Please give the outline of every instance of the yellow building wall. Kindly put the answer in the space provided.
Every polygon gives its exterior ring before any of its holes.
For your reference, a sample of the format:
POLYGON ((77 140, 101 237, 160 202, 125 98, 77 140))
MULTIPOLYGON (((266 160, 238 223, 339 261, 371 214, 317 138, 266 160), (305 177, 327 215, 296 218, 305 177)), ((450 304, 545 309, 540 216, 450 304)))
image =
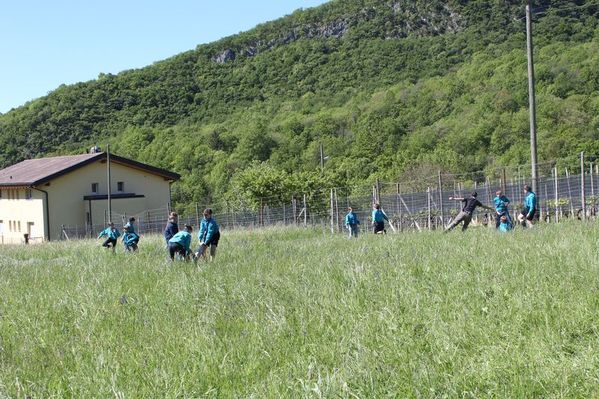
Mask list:
MULTIPOLYGON (((80 168, 57 178, 40 188, 49 193, 50 225, 50 237, 53 241, 61 238, 62 225, 70 227, 76 226, 85 227, 87 222, 87 212, 89 212, 89 202, 84 200, 84 196, 93 195, 107 195, 107 177, 106 162, 98 161, 80 168), (92 193, 92 183, 98 183, 98 193, 92 193)), ((112 194, 132 193, 145 196, 145 198, 117 199, 112 199, 112 209, 113 213, 132 215, 151 209, 165 208, 170 200, 169 182, 162 177, 127 166, 111 162, 111 190, 112 194), (117 182, 124 182, 124 188, 122 192, 117 191, 117 182)), ((107 200, 92 201, 92 225, 102 224, 104 220, 104 209, 107 205, 107 200)), ((114 222, 120 224, 120 220, 114 222)))
POLYGON ((44 194, 35 190, 31 190, 31 198, 26 199, 26 189, 13 189, 1 188, 0 209, 0 244, 20 244, 24 242, 24 234, 28 233, 30 237, 30 242, 35 243, 42 242, 44 238, 45 225, 44 212, 44 194))

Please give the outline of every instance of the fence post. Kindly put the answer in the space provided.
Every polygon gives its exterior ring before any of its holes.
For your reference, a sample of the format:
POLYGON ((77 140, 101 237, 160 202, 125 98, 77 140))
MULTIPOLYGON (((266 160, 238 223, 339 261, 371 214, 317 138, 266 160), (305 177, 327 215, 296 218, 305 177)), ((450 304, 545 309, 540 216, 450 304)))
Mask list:
POLYGON ((565 168, 566 178, 567 182, 568 192, 570 207, 570 216, 573 217, 574 217, 574 211, 572 195, 571 188, 570 179, 570 175, 568 169, 569 168, 565 168))
POLYGON ((331 234, 334 234, 334 198, 333 189, 331 189, 330 192, 330 222, 331 234))
POLYGON ((338 197, 337 190, 335 187, 334 191, 335 207, 336 225, 337 232, 340 232, 339 210, 338 205, 338 197))
POLYGON ((443 228, 444 226, 444 215, 443 202, 443 198, 442 181, 441 170, 439 170, 438 173, 438 177, 439 197, 439 204, 440 210, 441 224, 443 228))
POLYGON ((376 202, 379 202, 380 204, 380 181, 378 177, 376 180, 376 202))
POLYGON ((429 232, 432 228, 431 223, 431 191, 430 187, 431 186, 427 187, 427 199, 428 217, 427 224, 429 232))
POLYGON ((401 233, 402 229, 402 219, 401 202, 400 204, 401 198, 401 187, 399 181, 396 186, 397 198, 396 197, 398 215, 399 221, 398 225, 398 229, 401 233))
POLYGON ((558 171, 557 167, 554 167, 554 177, 555 197, 555 222, 559 224, 559 209, 560 207, 559 202, 558 181, 558 171))
POLYGON ((296 200, 293 195, 292 198, 292 208, 294 224, 295 225, 297 226, 297 212, 296 214, 297 209, 296 200))
POLYGON ((304 194, 303 197, 304 216, 304 227, 307 227, 307 214, 308 210, 307 207, 306 194, 304 194))
POLYGON ((502 185, 501 185, 504 195, 507 195, 506 189, 507 185, 506 171, 504 167, 502 170, 502 185))
POLYGON ((581 181, 580 179, 581 189, 581 193, 582 213, 582 220, 586 220, 586 197, 585 178, 584 157, 584 151, 580 153, 581 181))

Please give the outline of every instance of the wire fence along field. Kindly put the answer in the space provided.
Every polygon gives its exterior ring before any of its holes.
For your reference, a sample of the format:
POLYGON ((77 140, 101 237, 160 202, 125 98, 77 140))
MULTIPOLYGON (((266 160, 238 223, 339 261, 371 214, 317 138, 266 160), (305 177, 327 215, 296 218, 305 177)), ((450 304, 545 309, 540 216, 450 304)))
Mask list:
MULTIPOLYGON (((213 209, 215 218, 223 229, 256 228, 281 225, 321 227, 335 233, 344 231, 344 218, 350 205, 357 214, 364 230, 369 227, 373 202, 379 202, 391 220, 395 231, 399 232, 407 230, 440 229, 449 224, 453 217, 460 211, 461 203, 448 197, 467 197, 475 190, 478 194, 478 199, 484 204, 492 206, 496 191, 501 190, 510 200, 510 213, 514 221, 523 207, 524 197, 523 186, 531 183, 529 167, 522 166, 515 168, 498 168, 490 173, 478 172, 459 175, 439 173, 419 176, 396 182, 377 182, 371 186, 339 188, 325 188, 303 194, 289 195, 289 201, 283 202, 264 197, 256 207, 246 207, 241 200, 235 204, 224 202, 205 204, 195 204, 184 209, 196 209, 192 212, 179 212, 179 225, 187 224, 198 226, 204 208, 209 207, 213 209)), ((576 169, 577 174, 572 174, 574 162, 559 161, 540 165, 537 191, 540 219, 545 222, 558 222, 565 218, 596 219, 599 212, 599 166, 592 162, 581 162, 576 169), (561 163, 571 167, 556 167, 561 163)), ((112 217, 105 216, 105 222, 111 218, 117 225, 126 223, 129 217, 135 216, 140 234, 161 234, 165 228, 169 212, 178 210, 165 207, 146 211, 131 215, 112 213, 112 217)), ((63 226, 63 239, 93 237, 106 227, 106 223, 100 225, 74 226, 63 226)), ((474 215, 473 224, 494 225, 494 212, 480 211, 474 215)))

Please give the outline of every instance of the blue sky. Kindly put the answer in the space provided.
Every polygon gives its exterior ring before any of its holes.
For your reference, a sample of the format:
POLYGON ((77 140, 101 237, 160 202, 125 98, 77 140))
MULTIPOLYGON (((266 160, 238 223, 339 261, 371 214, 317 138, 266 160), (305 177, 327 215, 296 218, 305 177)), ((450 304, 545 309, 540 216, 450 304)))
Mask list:
POLYGON ((260 23, 276 19, 290 13, 299 8, 308 8, 323 4, 327 0, 195 0, 104 0, 100 1, 72 0, 7 0, 0 3, 0 112, 4 113, 31 100, 45 95, 62 84, 68 84, 95 79, 99 73, 117 73, 126 69, 139 68, 220 38, 248 30, 260 23))

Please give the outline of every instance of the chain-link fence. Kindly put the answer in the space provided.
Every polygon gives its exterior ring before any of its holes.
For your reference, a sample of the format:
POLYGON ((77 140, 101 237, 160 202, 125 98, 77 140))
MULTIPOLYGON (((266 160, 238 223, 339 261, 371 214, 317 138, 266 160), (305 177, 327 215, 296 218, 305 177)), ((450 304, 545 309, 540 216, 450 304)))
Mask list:
MULTIPOLYGON (((448 199, 452 197, 467 197, 475 190, 478 194, 478 200, 491 207, 498 189, 510 199, 509 211, 514 221, 524 205, 524 184, 531 184, 530 167, 522 165, 515 167, 497 168, 492 170, 460 174, 426 173, 415 174, 398 182, 376 182, 371 186, 339 188, 325 188, 302 194, 291 194, 288 202, 265 198, 254 208, 224 202, 209 204, 196 204, 185 209, 196 209, 191 213, 179 214, 179 225, 188 224, 197 227, 204 208, 213 208, 214 217, 223 229, 256 228, 279 225, 310 226, 319 226, 334 233, 343 231, 346 209, 351 206, 365 229, 369 224, 373 203, 378 202, 391 220, 393 230, 397 232, 413 229, 443 229, 461 209, 461 202, 448 199)), ((545 222, 558 222, 566 218, 596 219, 599 209, 599 165, 582 158, 578 159, 569 158, 539 165, 537 192, 540 219, 545 222)), ((124 226, 129 217, 135 217, 140 234, 162 234, 165 227, 170 209, 164 208, 145 211, 134 215, 112 214, 112 218, 105 217, 106 220, 121 221, 124 226)), ((87 226, 63 226, 63 238, 94 237, 107 226, 104 225, 87 226)), ((474 214, 473 223, 494 226, 495 212, 479 212, 474 214)))

